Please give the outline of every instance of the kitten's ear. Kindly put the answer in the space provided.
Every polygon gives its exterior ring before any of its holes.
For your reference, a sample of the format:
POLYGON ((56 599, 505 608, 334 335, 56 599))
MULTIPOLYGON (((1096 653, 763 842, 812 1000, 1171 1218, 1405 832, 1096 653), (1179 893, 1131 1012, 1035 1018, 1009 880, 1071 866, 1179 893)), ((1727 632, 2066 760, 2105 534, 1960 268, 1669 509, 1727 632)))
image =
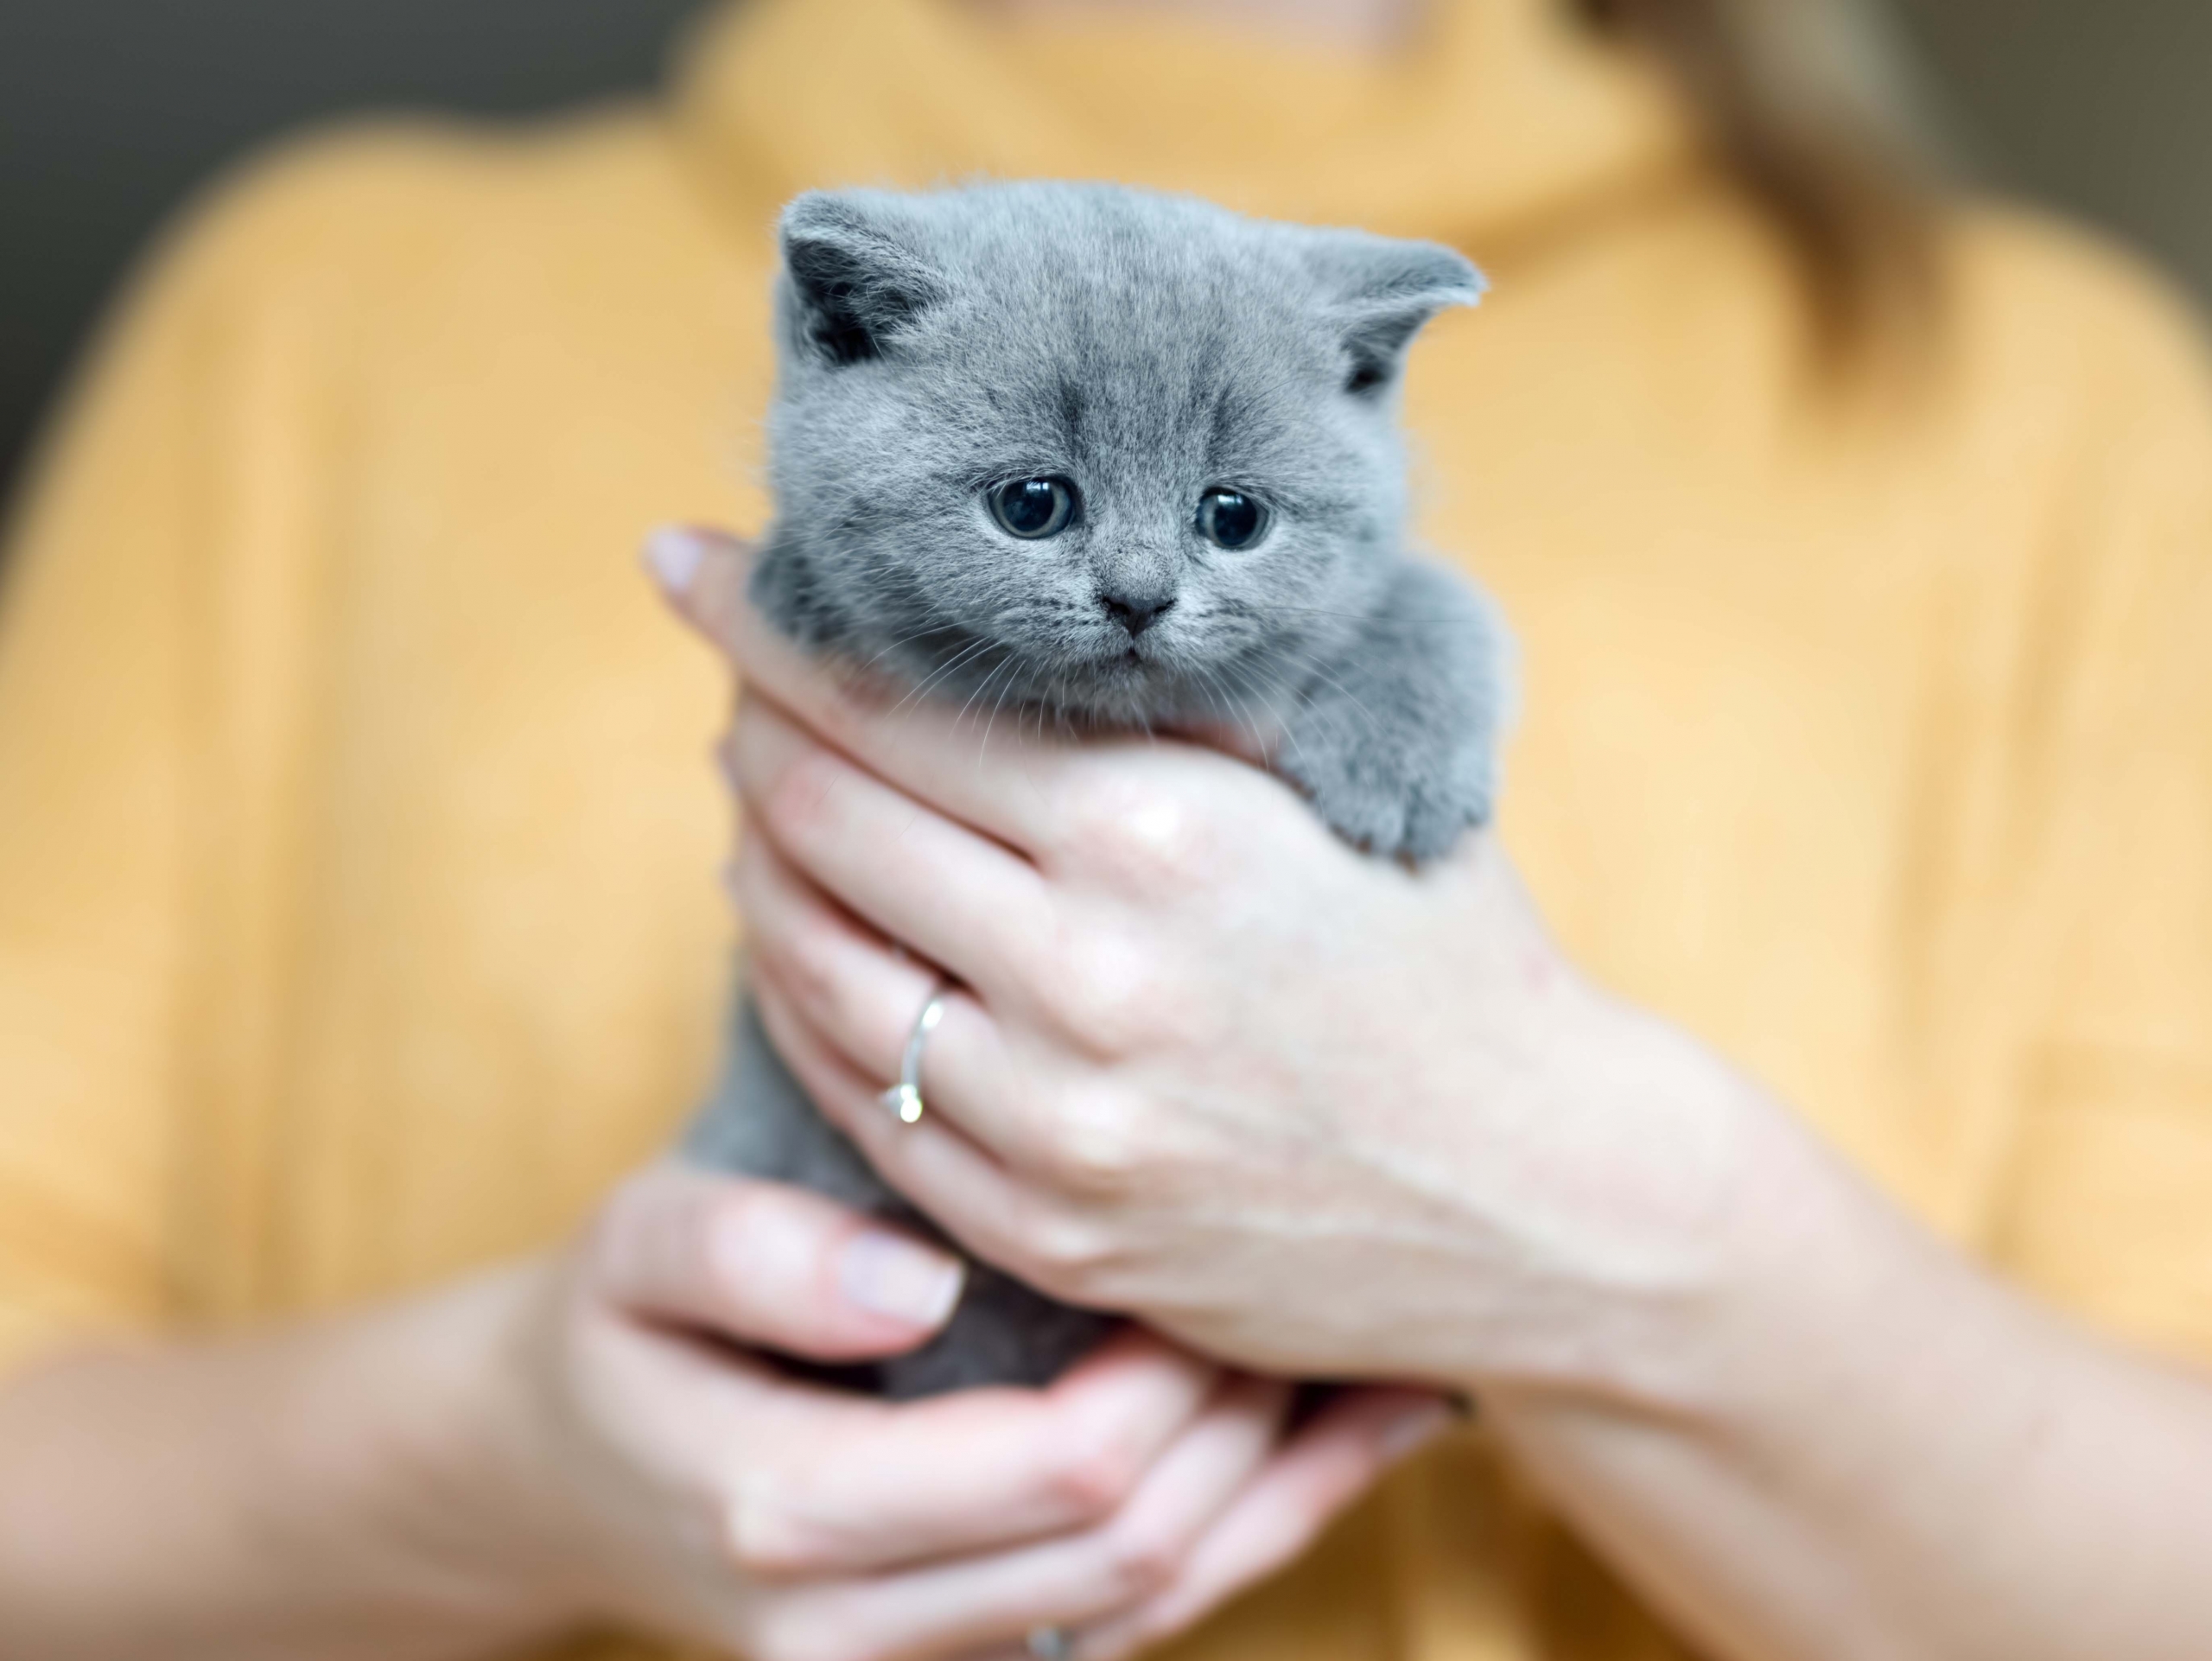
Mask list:
POLYGON ((1390 239, 1353 232, 1329 232, 1309 251, 1309 260, 1323 284, 1325 315, 1341 334, 1346 354, 1344 389, 1356 395, 1374 396, 1394 383, 1411 340, 1433 316, 1449 307, 1476 304, 1489 285, 1471 261, 1442 245, 1390 239))
POLYGON ((917 315, 944 296, 944 280, 899 234, 900 228, 891 213, 876 209, 862 194, 809 192, 792 200, 781 217, 779 232, 794 336, 837 365, 874 358, 917 315))

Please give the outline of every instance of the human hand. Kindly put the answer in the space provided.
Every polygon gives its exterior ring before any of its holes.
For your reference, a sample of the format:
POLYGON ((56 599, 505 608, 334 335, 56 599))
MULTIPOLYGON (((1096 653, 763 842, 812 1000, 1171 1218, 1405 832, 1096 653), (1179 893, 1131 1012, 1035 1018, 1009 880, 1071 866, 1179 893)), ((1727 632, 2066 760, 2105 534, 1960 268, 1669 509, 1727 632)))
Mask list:
POLYGON ((741 663, 755 689, 729 749, 748 834, 738 871, 764 1002, 784 1054, 886 1174, 981 1252, 1060 1295, 1125 1308, 1244 1361, 1333 1373, 1369 1370, 1473 1383, 1519 1467, 1692 1644, 1739 1656, 2195 1654, 2204 1630, 2201 1540, 2212 1401, 2199 1379, 2077 1328, 2021 1297, 1891 1204, 1697 1045, 1587 984, 1547 939, 1495 845, 1483 839, 1420 875, 1351 856, 1260 773, 1180 744, 1062 746, 1004 733, 995 753, 956 716, 893 703, 803 663, 747 614, 742 550, 708 542, 669 563, 682 608, 741 663), (921 1084, 934 1111, 900 1127, 872 1102, 932 980, 916 956, 962 982, 929 1046, 921 1084))
POLYGON ((918 1343, 949 1310, 958 1277, 954 1260, 802 1191, 662 1166, 628 1181, 575 1249, 534 1276, 514 1324, 504 1469, 531 1575, 565 1588, 568 1620, 613 1619, 769 1661, 832 1661, 1018 1653, 1029 1630, 1053 1625, 1077 1635, 1078 1657, 1110 1658, 1178 1629, 1294 1554, 1394 1456, 1442 1423, 1433 1399, 1401 1391, 1348 1402, 1284 1440, 1285 1388, 1223 1371, 1149 1336, 1130 1333, 1046 1391, 981 1390, 902 1406, 798 1383, 735 1346, 756 1343, 828 1361, 889 1354, 918 1343))
POLYGON ((1592 988, 1548 940, 1495 842, 1484 836, 1420 874, 1354 854, 1267 773, 1189 744, 1026 739, 1006 721, 988 738, 952 712, 885 696, 804 661, 743 605, 744 550, 709 538, 678 557, 677 605, 741 665, 755 692, 739 714, 728 758, 748 814, 735 876, 765 1018, 794 1072, 883 1173, 980 1254, 1064 1299, 1129 1310, 1209 1351, 1271 1371, 1480 1383, 1593 1371, 1596 1354, 1649 1371, 1661 1327, 1647 1317, 1705 1283, 1758 1109, 1724 1068, 1678 1034, 1592 988), (875 1105, 939 968, 959 983, 925 1060, 931 1117, 904 1127, 875 1105))

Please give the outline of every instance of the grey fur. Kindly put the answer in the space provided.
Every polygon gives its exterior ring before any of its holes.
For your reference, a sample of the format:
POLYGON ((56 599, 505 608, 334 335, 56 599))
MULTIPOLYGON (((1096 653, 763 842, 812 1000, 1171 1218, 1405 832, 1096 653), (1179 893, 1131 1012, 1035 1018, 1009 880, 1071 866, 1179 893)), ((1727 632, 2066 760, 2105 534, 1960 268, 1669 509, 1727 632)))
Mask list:
MULTIPOLYGON (((801 643, 986 716, 1093 729, 1161 728, 1266 716, 1283 730, 1278 764, 1337 832, 1376 854, 1417 862, 1440 855, 1491 811, 1506 646, 1486 603, 1454 575, 1404 552, 1405 465, 1394 396, 1406 347, 1435 311, 1477 299, 1483 279, 1461 256, 1433 245, 1246 220, 1199 201, 1098 185, 1020 182, 913 195, 861 191, 802 195, 785 211, 778 302, 780 372, 769 432, 776 519, 766 537, 753 594, 772 620, 801 643), (1079 517, 1058 536, 1025 542, 1001 529, 985 500, 995 485, 1050 476, 1076 482, 1079 517), (1226 485, 1269 508, 1265 535, 1236 552, 1210 544, 1195 528, 1201 493, 1226 485)), ((730 1070, 686 1139, 702 1162, 799 1183, 928 1229, 816 1111, 767 1044, 748 997, 741 1002, 730 1070)), ((1109 1316, 1066 1309, 981 1264, 953 1323, 925 1348, 861 1375, 894 1397, 984 1383, 1046 1381, 1104 1333, 1109 1316)))

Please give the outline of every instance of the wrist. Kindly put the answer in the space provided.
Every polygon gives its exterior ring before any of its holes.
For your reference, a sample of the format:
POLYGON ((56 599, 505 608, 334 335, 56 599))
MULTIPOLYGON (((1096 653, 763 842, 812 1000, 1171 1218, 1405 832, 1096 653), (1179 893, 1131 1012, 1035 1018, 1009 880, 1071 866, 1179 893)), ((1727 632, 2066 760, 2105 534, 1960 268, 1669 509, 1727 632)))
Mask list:
POLYGON ((1592 988, 1560 999, 1537 1072, 1546 1079, 1547 1165, 1514 1174, 1522 1235, 1540 1245, 1523 1342, 1491 1345, 1463 1381, 1484 1397, 1606 1406, 1637 1416, 1675 1422, 1718 1411, 1741 1382, 1747 1353, 1760 1353, 1814 1301, 1860 1296, 1870 1260, 1863 1235, 1887 1219, 1881 1201, 1771 1098, 1679 1028, 1592 988))
MULTIPOLYGON (((1498 1438, 1548 1498, 1695 1639, 1743 1654, 2018 1653, 1978 1631, 1949 1647, 1929 1644, 1926 1620, 1969 1581, 1981 1588, 1969 1604, 2001 1610, 2038 1547, 2031 1519, 2024 1549, 2015 1518, 2032 1511, 2063 1402, 2090 1400, 2082 1345, 1897 1208, 1747 1084, 1741 1150, 1713 1212, 1701 1274, 1638 1306, 1638 1349, 1592 1345, 1584 1370, 1500 1380, 1482 1403, 1498 1438)), ((2100 1467, 2112 1457, 2108 1434, 2094 1456, 2100 1467)))
POLYGON ((312 1351, 295 1454, 306 1480, 343 1499, 349 1530, 388 1561, 392 1579, 414 1582, 439 1626, 495 1645, 550 1632, 579 1620, 577 1560, 549 1469, 528 1358, 529 1333, 550 1270, 534 1260, 472 1277, 433 1294, 351 1319, 312 1351), (319 1415, 316 1402, 344 1403, 340 1410, 319 1415), (346 1425, 346 1435, 320 1434, 322 1423, 346 1425))
POLYGON ((1768 1416, 1793 1422, 1811 1399, 1855 1390, 1903 1354, 1933 1361, 1975 1340, 1960 1328, 2016 1318, 2013 1301, 1884 1196, 1778 1103, 1698 1043, 1663 1021, 1599 996, 1563 1040, 1568 1111, 1616 1136, 1609 1180, 1586 1181, 1571 1225, 1560 1227, 1560 1294, 1545 1314, 1555 1343, 1504 1367, 1478 1367, 1466 1382, 1484 1397, 1531 1410, 1558 1404, 1679 1428, 1745 1427, 1768 1416))

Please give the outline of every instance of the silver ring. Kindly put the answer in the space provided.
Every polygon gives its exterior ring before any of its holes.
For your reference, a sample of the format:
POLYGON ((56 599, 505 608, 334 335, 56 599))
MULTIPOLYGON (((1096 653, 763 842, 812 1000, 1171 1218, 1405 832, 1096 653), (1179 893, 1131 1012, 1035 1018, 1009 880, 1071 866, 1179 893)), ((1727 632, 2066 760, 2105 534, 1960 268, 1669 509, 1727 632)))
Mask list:
POLYGON ((910 1125, 919 1122, 925 1113, 925 1104, 920 1090, 919 1073, 923 1051, 927 1037, 941 1021, 944 1009, 944 992, 941 990, 931 996, 916 1020, 904 1049, 899 1082, 883 1092, 879 1101, 902 1123, 910 1125))
POLYGON ((1036 1661, 1069 1661, 1073 1652, 1073 1640, 1065 1628, 1056 1625, 1042 1625, 1031 1629, 1027 1636, 1026 1644, 1028 1653, 1036 1661))

